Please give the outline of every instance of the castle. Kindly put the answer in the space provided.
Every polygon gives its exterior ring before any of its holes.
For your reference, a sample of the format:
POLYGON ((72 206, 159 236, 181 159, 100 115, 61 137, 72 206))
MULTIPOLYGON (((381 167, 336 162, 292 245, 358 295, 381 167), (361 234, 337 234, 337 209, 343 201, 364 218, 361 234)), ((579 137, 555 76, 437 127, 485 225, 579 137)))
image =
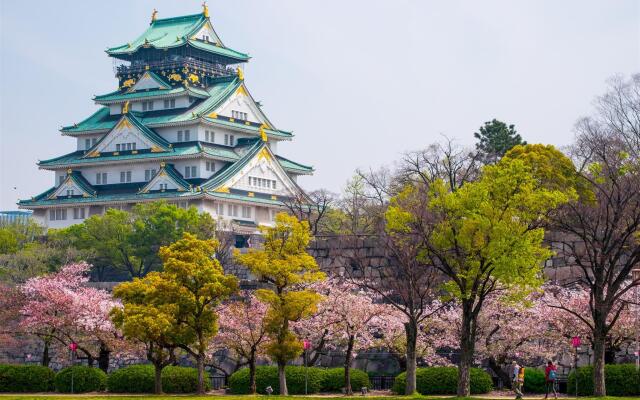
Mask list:
POLYGON ((213 28, 206 3, 199 14, 159 19, 154 9, 149 27, 135 40, 105 51, 120 64, 115 67, 119 87, 115 91, 94 97, 94 102, 102 107, 83 121, 61 128, 62 135, 76 139, 76 150, 68 154, 38 162, 39 168, 55 172, 54 186, 35 197, 19 201, 20 208, 32 210, 35 218, 47 228, 60 228, 81 222, 90 216, 103 213, 110 208, 127 210, 137 203, 162 200, 184 207, 194 207, 215 217, 224 229, 245 234, 256 233, 258 225, 269 225, 288 198, 306 196, 296 182, 298 176, 313 174, 313 168, 278 155, 278 143, 293 139, 293 133, 275 128, 248 90, 241 65, 249 60, 249 56, 225 46, 213 28))

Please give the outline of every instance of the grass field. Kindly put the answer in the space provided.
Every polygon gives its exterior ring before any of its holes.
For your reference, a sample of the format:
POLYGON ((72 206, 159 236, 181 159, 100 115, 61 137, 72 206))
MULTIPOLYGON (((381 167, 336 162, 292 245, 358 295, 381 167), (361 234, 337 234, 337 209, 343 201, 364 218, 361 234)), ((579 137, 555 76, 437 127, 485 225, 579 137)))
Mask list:
MULTIPOLYGON (((208 395, 204 396, 186 395, 164 395, 160 396, 150 395, 115 395, 105 394, 101 395, 93 394, 80 394, 76 395, 54 394, 0 394, 0 399, 35 400, 65 400, 69 399, 84 400, 139 400, 142 398, 151 398, 155 400, 174 400, 182 398, 187 398, 190 400, 211 400, 217 398, 221 400, 319 400, 337 399, 344 400, 361 400, 365 399, 378 400, 439 400, 448 399, 471 400, 506 400, 514 398, 509 396, 495 397, 485 396, 465 398, 459 398, 448 396, 357 396, 350 397, 342 396, 290 396, 286 397, 278 396, 258 396, 208 395)), ((640 400, 638 397, 580 397, 579 400, 632 400, 636 399, 640 400)), ((543 395, 532 395, 525 396, 525 400, 532 399, 543 399, 543 395)), ((575 397, 562 397, 559 399, 575 399, 575 397)))

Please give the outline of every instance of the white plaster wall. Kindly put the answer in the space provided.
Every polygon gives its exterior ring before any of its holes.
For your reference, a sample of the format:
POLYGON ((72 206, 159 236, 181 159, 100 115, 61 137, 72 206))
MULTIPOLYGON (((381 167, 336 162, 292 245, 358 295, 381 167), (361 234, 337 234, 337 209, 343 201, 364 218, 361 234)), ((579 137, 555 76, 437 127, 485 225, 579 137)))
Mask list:
POLYGON ((76 150, 87 150, 93 147, 94 139, 96 143, 97 143, 104 134, 99 134, 95 135, 83 135, 76 138, 77 145, 76 150), (86 139, 89 139, 90 143, 89 142, 89 147, 86 146, 86 139))
POLYGON ((49 228, 57 228, 55 229, 64 228, 76 224, 81 223, 87 218, 89 217, 89 206, 80 206, 76 207, 60 207, 56 209, 66 209, 66 220, 50 220, 50 210, 55 210, 56 208, 37 210, 40 214, 38 218, 43 224, 45 226, 49 228), (85 219, 73 219, 74 215, 73 208, 84 208, 85 212, 85 219))

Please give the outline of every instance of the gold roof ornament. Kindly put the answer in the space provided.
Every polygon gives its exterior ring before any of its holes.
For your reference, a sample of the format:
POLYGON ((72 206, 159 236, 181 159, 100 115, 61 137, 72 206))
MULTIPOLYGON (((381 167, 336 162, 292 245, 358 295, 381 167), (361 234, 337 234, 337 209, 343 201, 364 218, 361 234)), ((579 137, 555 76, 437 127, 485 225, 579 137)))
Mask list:
POLYGON ((267 142, 268 140, 267 133, 266 135, 265 129, 266 125, 264 124, 262 124, 259 129, 259 130, 261 137, 262 141, 267 142))
POLYGON ((209 18, 209 12, 208 7, 206 3, 206 1, 205 0, 202 4, 203 10, 203 14, 205 18, 209 18))
POLYGON ((161 162, 160 165, 161 168, 164 168, 166 164, 164 163, 166 162, 161 162))
POLYGON ((71 174, 72 173, 72 169, 70 168, 68 169, 67 170, 67 174, 71 174))
POLYGON ((151 23, 155 22, 157 18, 157 11, 154 7, 151 18, 151 23))
POLYGON ((127 114, 129 111, 129 109, 130 101, 127 100, 124 105, 122 111, 123 114, 127 114))
POLYGON ((244 75, 243 71, 241 67, 238 67, 237 70, 237 75, 239 80, 243 81, 244 79, 244 75))

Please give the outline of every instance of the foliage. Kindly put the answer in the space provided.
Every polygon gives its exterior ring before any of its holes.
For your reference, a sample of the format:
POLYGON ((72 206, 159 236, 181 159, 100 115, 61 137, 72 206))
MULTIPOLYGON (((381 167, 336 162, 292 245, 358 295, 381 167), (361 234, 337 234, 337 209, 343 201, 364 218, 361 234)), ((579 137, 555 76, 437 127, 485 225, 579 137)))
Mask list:
POLYGON ((49 368, 44 366, 30 365, 4 365, 0 364, 0 392, 45 392, 53 390, 55 373, 49 368))
MULTIPOLYGON (((237 260, 248 267, 258 278, 272 284, 273 289, 258 289, 255 295, 269 306, 265 319, 267 333, 270 339, 267 349, 269 356, 279 364, 281 374, 286 363, 300 355, 302 348, 299 340, 290 330, 289 323, 309 317, 316 312, 319 295, 309 290, 300 289, 300 285, 312 283, 324 279, 324 273, 320 272, 315 260, 306 250, 310 240, 309 223, 298 221, 296 217, 281 213, 276 215, 274 227, 262 228, 265 240, 263 249, 237 255, 237 260)), ((281 388, 281 394, 287 394, 286 386, 281 388)))
POLYGON ((85 366, 71 366, 63 369, 57 373, 54 379, 56 391, 63 393, 71 393, 72 389, 72 381, 73 383, 73 393, 82 393, 87 392, 102 391, 106 389, 107 377, 106 373, 99 369, 85 366))
MULTIPOLYGON (((417 392, 423 395, 440 394, 455 394, 457 389, 458 381, 458 372, 456 367, 429 367, 427 368, 418 368, 417 373, 417 392)), ((471 368, 470 390, 471 394, 482 394, 490 392, 493 388, 493 383, 490 375, 483 370, 476 368, 471 368)), ((392 392, 398 394, 404 394, 406 382, 406 373, 403 372, 396 377, 392 388, 392 392)))
MULTIPOLYGON (((321 388, 321 392, 339 392, 345 388, 345 376, 343 368, 331 368, 325 370, 321 388)), ((351 369, 350 373, 351 375, 350 379, 351 387, 358 391, 363 387, 371 388, 371 384, 369 380, 369 376, 364 371, 357 369, 351 369)))
MULTIPOLYGON (((634 364, 607 364, 605 367, 605 380, 607 396, 635 396, 640 395, 640 374, 637 372, 634 364)), ((594 394, 593 366, 587 366, 578 368, 578 394, 581 396, 589 396, 594 394)), ((576 383, 575 372, 573 371, 569 374, 567 386, 569 394, 575 395, 575 387, 576 383)))
MULTIPOLYGON (((83 263, 65 265, 56 273, 29 279, 20 289, 25 301, 21 310, 22 318, 20 326, 23 331, 45 338, 55 340, 65 347, 72 342, 78 343, 78 351, 88 357, 90 363, 99 358, 99 354, 114 347, 118 340, 118 335, 108 316, 110 310, 117 305, 108 292, 86 286, 90 265, 83 263)), ((101 365, 105 370, 108 366, 101 365)))
MULTIPOLYGON (((265 388, 270 385, 277 394, 280 390, 278 375, 278 368, 274 366, 260 366, 256 368, 256 384, 258 393, 266 395, 265 388)), ((290 394, 305 394, 305 368, 300 366, 285 366, 285 372, 287 380, 288 390, 290 394)), ((245 394, 249 393, 249 373, 248 368, 242 368, 230 376, 229 381, 229 388, 233 394, 245 394)), ((308 393, 317 393, 321 391, 324 378, 324 369, 315 367, 308 367, 308 393)))
POLYGON ((523 388, 523 392, 528 393, 546 393, 546 386, 545 373, 543 370, 532 368, 527 367, 525 370, 525 375, 523 388))
POLYGON ((475 148, 484 156, 485 162, 495 162, 503 156, 512 148, 517 145, 526 145, 526 143, 517 132, 514 125, 509 125, 494 118, 492 121, 487 121, 484 125, 480 127, 479 132, 475 132, 474 136, 478 141, 475 148))
POLYGON ((107 388, 110 393, 151 393, 154 389, 154 368, 150 365, 134 365, 118 369, 110 373, 107 380, 107 388))
MULTIPOLYGON (((194 393, 198 391, 198 372, 196 368, 173 366, 169 366, 164 369, 162 374, 163 390, 167 393, 194 393)), ((204 390, 211 390, 211 385, 209 379, 205 379, 204 384, 204 390)))
MULTIPOLYGON (((109 376, 107 382, 108 391, 112 393, 152 393, 154 390, 154 367, 151 365, 133 365, 113 371, 109 376)), ((162 386, 165 393, 191 393, 196 392, 197 386, 197 370, 194 368, 178 367, 170 366, 163 369, 162 374, 162 386)), ((206 389, 210 390, 210 381, 206 380, 206 389)))
POLYGON ((82 223, 62 230, 59 234, 69 240, 71 244, 79 249, 92 251, 90 262, 97 266, 110 265, 125 271, 132 277, 144 277, 149 271, 160 269, 161 261, 157 253, 160 248, 180 239, 184 232, 194 233, 199 239, 208 239, 214 236, 215 222, 208 212, 199 214, 196 208, 183 209, 165 202, 137 203, 130 212, 110 208, 102 215, 95 215, 88 218, 82 223))

